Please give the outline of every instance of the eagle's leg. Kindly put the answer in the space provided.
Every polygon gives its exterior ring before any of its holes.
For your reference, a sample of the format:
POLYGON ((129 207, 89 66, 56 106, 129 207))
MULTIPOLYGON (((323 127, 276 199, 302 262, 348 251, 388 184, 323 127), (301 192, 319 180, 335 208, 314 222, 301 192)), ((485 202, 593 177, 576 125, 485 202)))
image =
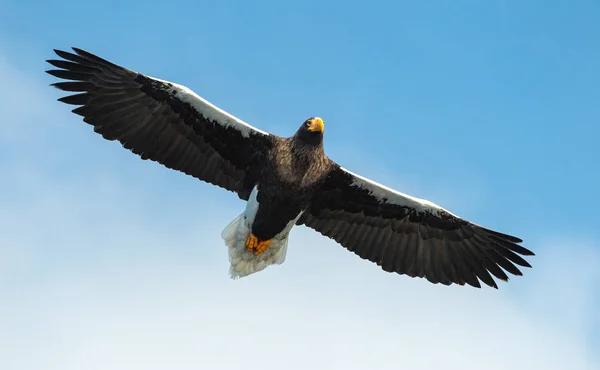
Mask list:
POLYGON ((263 241, 259 240, 253 233, 250 233, 247 239, 245 244, 248 249, 249 252, 252 253, 257 256, 264 252, 271 242, 271 240, 267 240, 263 241))

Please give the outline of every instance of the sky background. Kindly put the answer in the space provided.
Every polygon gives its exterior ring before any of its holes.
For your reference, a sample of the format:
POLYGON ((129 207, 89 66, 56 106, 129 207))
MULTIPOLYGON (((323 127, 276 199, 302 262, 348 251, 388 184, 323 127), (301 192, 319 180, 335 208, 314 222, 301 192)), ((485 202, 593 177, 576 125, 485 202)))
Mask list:
POLYGON ((600 184, 600 88, 600 4, 596 1, 522 1, 480 0, 378 1, 172 1, 168 2, 0 1, 0 361, 2 370, 325 369, 600 369, 600 201, 597 195, 600 184), (227 252, 219 233, 245 206, 235 195, 136 157, 113 142, 104 141, 57 99, 63 94, 47 86, 56 80, 44 73, 53 48, 66 49, 75 45, 139 72, 186 85, 215 104, 263 130, 288 136, 309 116, 320 115, 326 122, 326 152, 346 168, 409 194, 429 199, 472 221, 519 237, 538 255, 529 259, 534 267, 496 290, 438 286, 424 280, 389 274, 306 228, 293 229, 286 263, 238 281, 229 280, 227 252))

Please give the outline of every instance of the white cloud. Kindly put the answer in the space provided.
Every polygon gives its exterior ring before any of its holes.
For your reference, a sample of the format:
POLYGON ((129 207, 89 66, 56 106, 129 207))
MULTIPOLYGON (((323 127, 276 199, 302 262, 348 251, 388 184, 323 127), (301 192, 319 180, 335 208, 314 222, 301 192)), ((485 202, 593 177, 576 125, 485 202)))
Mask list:
MULTIPOLYGON (((545 248, 536 248, 534 268, 526 271, 526 276, 501 285, 500 290, 434 286, 425 281, 386 273, 305 228, 294 230, 287 262, 237 282, 228 279, 226 250, 219 236, 221 230, 242 206, 231 194, 214 190, 217 198, 206 196, 210 187, 194 182, 193 191, 186 185, 173 194, 172 186, 185 185, 185 179, 157 166, 140 166, 132 155, 93 159, 94 168, 79 166, 76 172, 69 167, 84 160, 75 160, 76 143, 57 147, 59 136, 46 136, 56 130, 79 138, 83 130, 56 122, 68 116, 46 102, 55 98, 45 83, 11 66, 10 60, 0 64, 0 80, 9 82, 0 97, 0 111, 8 113, 13 129, 0 131, 0 142, 8 143, 9 160, 0 160, 4 179, 0 199, 0 369, 588 369, 599 365, 590 346, 589 325, 597 319, 592 298, 600 280, 596 267, 600 261, 597 245, 581 240, 570 244, 567 252, 560 247, 566 243, 548 242, 545 248), (29 106, 38 107, 21 118, 22 100, 6 100, 7 92, 17 90, 34 97, 29 106), (39 134, 32 136, 22 127, 35 127, 39 134), (224 202, 224 209, 213 213, 224 202), (122 164, 121 158, 133 157, 122 164)), ((116 145, 97 146, 104 153, 120 152, 116 145)))

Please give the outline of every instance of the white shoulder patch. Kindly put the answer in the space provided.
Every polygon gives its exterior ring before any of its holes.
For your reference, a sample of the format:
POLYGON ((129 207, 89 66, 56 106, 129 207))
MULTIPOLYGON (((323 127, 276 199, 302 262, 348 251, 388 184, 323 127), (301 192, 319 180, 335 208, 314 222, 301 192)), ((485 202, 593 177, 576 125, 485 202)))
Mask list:
POLYGON ((353 177, 353 181, 352 185, 367 190, 374 197, 375 197, 381 201, 385 201, 388 203, 406 207, 414 209, 417 212, 427 212, 439 215, 439 211, 443 211, 457 217, 445 209, 432 202, 405 194, 369 179, 354 173, 342 167, 340 168, 349 174, 353 177))
POLYGON ((199 113, 204 117, 215 122, 224 127, 232 127, 239 131, 244 137, 248 137, 252 134, 260 134, 268 136, 270 134, 259 129, 258 129, 214 105, 198 95, 193 91, 185 86, 168 81, 148 76, 147 77, 161 82, 169 86, 170 90, 170 93, 182 101, 189 104, 199 113))

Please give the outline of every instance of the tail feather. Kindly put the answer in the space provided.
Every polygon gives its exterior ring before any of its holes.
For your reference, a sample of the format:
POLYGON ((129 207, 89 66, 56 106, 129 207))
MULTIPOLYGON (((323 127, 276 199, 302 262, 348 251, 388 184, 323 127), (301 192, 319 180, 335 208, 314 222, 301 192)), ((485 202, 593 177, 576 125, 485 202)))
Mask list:
POLYGON ((285 260, 287 252, 288 243, 288 239, 286 236, 286 238, 282 240, 282 244, 280 248, 278 253, 274 256, 274 263, 279 265, 283 263, 285 260))
POLYGON ((261 254, 257 257, 246 249, 245 242, 250 232, 250 227, 247 223, 247 220, 242 213, 229 223, 224 229, 221 234, 228 248, 228 253, 230 264, 229 273, 232 279, 238 279, 260 271, 273 264, 280 264, 284 262, 287 251, 288 239, 286 235, 281 238, 274 238, 268 248, 261 254))
POLYGON ((235 241, 238 227, 240 223, 244 216, 244 214, 242 213, 231 221, 222 231, 221 236, 225 241, 227 246, 232 248, 235 247, 235 241))

